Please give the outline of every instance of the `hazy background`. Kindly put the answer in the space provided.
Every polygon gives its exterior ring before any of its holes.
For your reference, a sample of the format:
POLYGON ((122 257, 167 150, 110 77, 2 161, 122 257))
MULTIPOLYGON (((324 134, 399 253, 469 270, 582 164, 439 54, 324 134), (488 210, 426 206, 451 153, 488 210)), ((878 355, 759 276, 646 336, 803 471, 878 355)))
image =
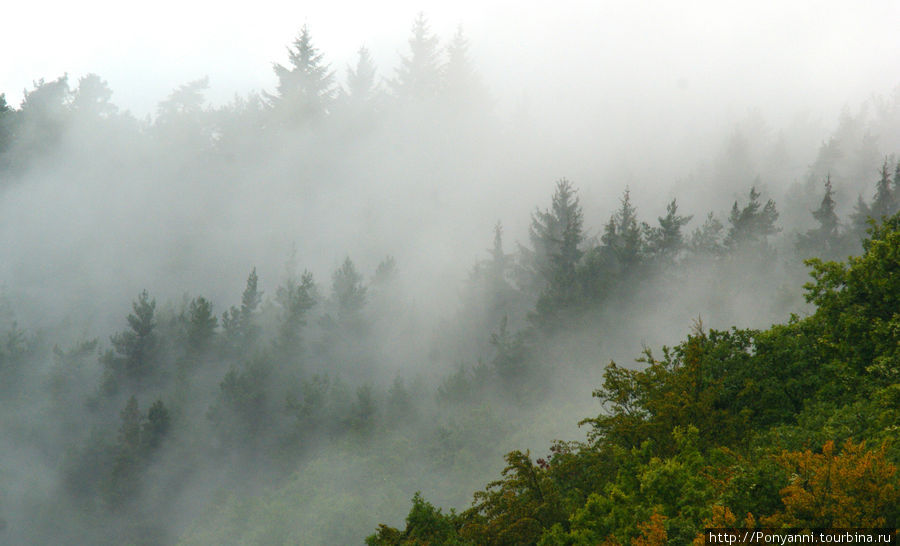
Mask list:
POLYGON ((556 2, 526 7, 511 2, 359 4, 255 3, 251 10, 213 3, 159 3, 142 10, 110 2, 6 7, 1 41, 0 90, 15 111, 30 91, 67 73, 70 91, 89 73, 105 79, 118 111, 93 117, 76 112, 41 118, 16 135, 22 143, 0 174, 0 320, 10 342, 1 352, 5 380, 0 517, 12 542, 68 539, 77 543, 116 542, 119 533, 144 543, 358 542, 380 522, 399 523, 415 490, 442 506, 465 507, 473 491, 503 468, 502 453, 519 448, 544 454, 551 439, 578 439, 577 421, 600 410, 590 396, 610 358, 631 366, 642 347, 678 342, 699 315, 708 327, 764 326, 806 309, 800 288, 806 274, 795 241, 815 224, 810 213, 821 203, 824 175, 831 173, 844 230, 858 195, 870 201, 883 160, 895 166, 900 145, 900 5, 886 1, 854 6, 843 3, 602 3, 556 2), (688 237, 711 211, 725 226, 733 202, 744 206, 751 185, 778 204, 780 233, 766 240, 766 251, 703 259, 685 251, 673 267, 622 280, 582 321, 552 334, 536 331, 529 317, 542 290, 507 272, 514 296, 485 286, 481 277, 499 220, 510 263, 525 264, 533 214, 549 207, 556 180, 571 179, 584 212, 584 249, 597 246, 627 187, 640 220, 654 226, 673 197, 692 220, 683 230, 688 237), (362 44, 371 51, 381 89, 389 96, 415 15, 424 11, 442 54, 461 23, 484 91, 473 100, 407 102, 388 98, 367 118, 336 109, 326 120, 285 127, 268 115, 264 97, 279 83, 271 65, 287 63, 287 50, 305 23, 340 87, 362 44), (135 390, 143 413, 158 398, 172 411, 173 433, 141 474, 133 512, 114 512, 103 503, 110 457, 121 455, 120 416, 131 392, 103 395, 104 355, 144 288, 157 302, 158 330, 168 343, 159 364, 169 374, 156 385, 135 390), (197 295, 210 299, 216 317, 239 303, 253 267, 260 276, 259 341, 239 351, 216 348, 191 372, 181 372, 186 308, 197 295), (259 357, 275 372, 259 381, 265 426, 245 445, 229 446, 221 425, 242 422, 226 411, 225 378, 230 369, 251 375, 259 357), (313 274, 319 296, 302 329, 302 351, 285 351, 277 341, 285 310, 276 295, 305 269, 313 274), (492 338, 506 315, 510 333, 529 340, 526 362, 547 374, 543 386, 512 387, 497 378, 492 338), (334 325, 339 307, 331 280, 349 256, 368 290, 362 326, 334 325), (318 373, 335 382, 325 398, 326 431, 303 429, 286 399, 305 401, 318 373), (177 89, 208 76, 188 108, 171 110, 177 89), (364 388, 370 388, 377 425, 363 430, 354 419, 365 406, 364 388), (379 286, 375 271, 388 255, 397 263, 393 283, 379 286), (411 400, 399 415, 389 416, 400 378, 411 400), (13 359, 19 333, 29 349, 13 359), (98 340, 82 354, 73 351, 85 340, 98 340), (343 524, 347 513, 360 514, 353 527, 343 524))

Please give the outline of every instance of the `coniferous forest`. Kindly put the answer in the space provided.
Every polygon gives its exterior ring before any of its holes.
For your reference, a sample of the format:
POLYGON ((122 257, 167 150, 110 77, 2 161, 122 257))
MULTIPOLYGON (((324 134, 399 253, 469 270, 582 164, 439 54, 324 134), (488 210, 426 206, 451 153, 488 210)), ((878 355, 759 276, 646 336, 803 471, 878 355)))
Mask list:
POLYGON ((511 106, 489 89, 464 31, 440 38, 419 14, 391 67, 378 67, 365 46, 346 68, 333 65, 306 25, 272 68, 278 85, 215 106, 206 97, 212 83, 203 77, 177 87, 143 120, 116 105, 109 84, 98 74, 35 81, 18 105, 0 102, 0 544, 542 544, 701 544, 704 527, 820 528, 896 527, 900 514, 900 88, 874 90, 870 99, 817 120, 770 121, 758 110, 729 121, 678 163, 648 147, 628 169, 596 167, 613 159, 588 141, 583 151, 568 150, 525 104, 511 106))

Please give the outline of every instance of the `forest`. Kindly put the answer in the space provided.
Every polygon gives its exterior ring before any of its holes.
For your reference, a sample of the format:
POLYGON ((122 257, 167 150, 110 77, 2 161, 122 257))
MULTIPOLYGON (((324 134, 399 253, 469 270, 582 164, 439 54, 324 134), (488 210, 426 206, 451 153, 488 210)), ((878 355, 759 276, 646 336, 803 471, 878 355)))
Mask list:
POLYGON ((900 86, 817 122, 802 117, 776 128, 757 111, 732 121, 679 165, 657 160, 648 148, 636 167, 593 172, 592 147, 568 151, 527 108, 503 109, 479 72, 463 28, 443 42, 420 13, 393 70, 382 75, 365 46, 344 73, 331 66, 306 25, 273 68, 278 85, 217 106, 206 100, 210 80, 202 77, 174 89, 145 120, 117 106, 99 74, 36 81, 18 106, 0 97, 0 542, 11 544, 542 544, 700 544, 708 527, 813 528, 896 527, 900 511, 900 86))

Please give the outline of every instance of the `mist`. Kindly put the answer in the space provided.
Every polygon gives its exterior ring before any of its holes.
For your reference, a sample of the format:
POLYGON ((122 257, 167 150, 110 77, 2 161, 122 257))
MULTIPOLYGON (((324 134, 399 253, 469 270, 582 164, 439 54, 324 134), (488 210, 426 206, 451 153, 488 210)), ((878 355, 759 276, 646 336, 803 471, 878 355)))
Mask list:
MULTIPOLYGON (((503 455, 515 448, 545 455, 553 442, 583 439, 578 421, 603 410, 592 397, 608 361, 634 368, 643 349, 675 344, 694 328, 764 327, 811 311, 803 295, 807 258, 841 259, 860 252, 868 215, 878 217, 878 181, 900 178, 900 44, 893 26, 900 16, 896 4, 802 6, 775 4, 740 8, 719 3, 578 6, 564 1, 534 15, 505 2, 417 13, 409 5, 369 14, 372 25, 341 25, 342 16, 328 10, 249 16, 241 33, 237 14, 199 12, 178 20, 154 13, 173 38, 168 46, 142 26, 115 56, 96 56, 97 38, 88 33, 52 62, 37 34, 28 43, 32 52, 0 72, 0 327, 5 342, 0 351, 0 543, 145 544, 360 544, 382 523, 399 524, 417 490, 437 505, 461 510, 503 467, 503 455), (838 224, 829 231, 817 223, 828 181, 838 224)), ((131 33, 116 14, 113 37, 131 33)))

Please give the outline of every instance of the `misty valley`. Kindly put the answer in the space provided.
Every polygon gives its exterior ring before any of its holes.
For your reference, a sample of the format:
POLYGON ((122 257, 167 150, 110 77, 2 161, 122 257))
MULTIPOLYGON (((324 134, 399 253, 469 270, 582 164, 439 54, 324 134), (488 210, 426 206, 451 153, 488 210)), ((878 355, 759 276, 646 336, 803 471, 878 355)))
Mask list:
POLYGON ((580 129, 523 99, 495 95, 461 28, 444 40, 420 13, 405 40, 399 36, 397 65, 380 69, 364 46, 346 70, 332 65, 307 25, 273 66, 276 86, 214 105, 206 98, 213 82, 203 77, 177 87, 143 120, 116 105, 110 85, 98 74, 35 81, 18 105, 0 102, 0 544, 118 544, 622 545, 703 544, 705 528, 894 528, 900 515, 900 89, 873 89, 868 99, 820 117, 749 110, 724 121, 695 111, 650 137, 647 126, 585 111, 580 129))

